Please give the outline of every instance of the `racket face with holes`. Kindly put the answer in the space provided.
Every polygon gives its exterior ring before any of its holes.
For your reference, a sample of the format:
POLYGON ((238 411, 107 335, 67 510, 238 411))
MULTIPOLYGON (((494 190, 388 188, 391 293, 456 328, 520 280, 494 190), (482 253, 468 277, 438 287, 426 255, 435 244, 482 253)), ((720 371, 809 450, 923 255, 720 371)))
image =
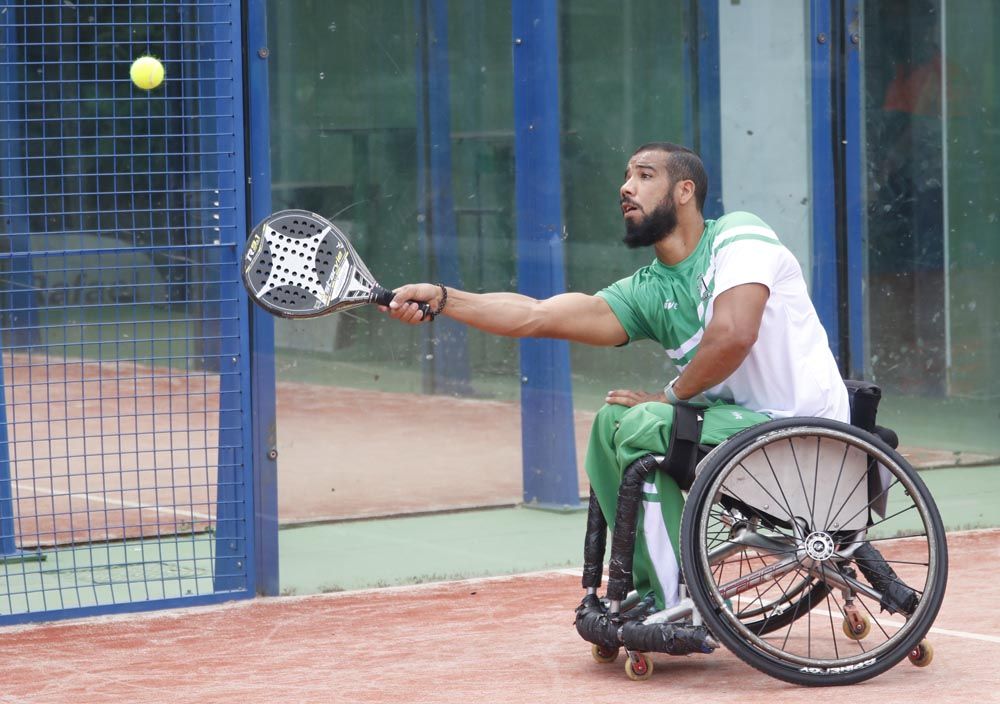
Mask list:
POLYGON ((286 318, 307 318, 319 316, 372 302, 377 283, 341 231, 322 216, 303 210, 284 210, 269 216, 252 230, 241 264, 243 281, 252 299, 271 314, 286 318))

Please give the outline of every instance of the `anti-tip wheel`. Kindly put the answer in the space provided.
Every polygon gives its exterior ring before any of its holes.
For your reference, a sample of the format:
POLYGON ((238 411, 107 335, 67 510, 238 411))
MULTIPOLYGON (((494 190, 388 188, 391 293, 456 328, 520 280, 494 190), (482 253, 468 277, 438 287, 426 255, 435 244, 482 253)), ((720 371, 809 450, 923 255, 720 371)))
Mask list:
POLYGON ((603 664, 609 664, 615 662, 619 654, 620 650, 619 648, 607 648, 593 643, 591 651, 593 659, 598 663, 603 664))
POLYGON ((626 674, 630 680, 637 681, 641 681, 649 679, 652 675, 654 668, 652 660, 643 653, 633 653, 625 662, 625 668, 626 674))
POLYGON ((859 620, 853 623, 850 619, 846 618, 843 620, 842 627, 844 634, 849 638, 853 640, 859 641, 868 636, 872 628, 870 619, 866 616, 861 616, 859 620))
POLYGON ((909 652, 908 658, 912 664, 918 667, 926 667, 932 662, 934 653, 933 648, 928 640, 924 639, 909 652))

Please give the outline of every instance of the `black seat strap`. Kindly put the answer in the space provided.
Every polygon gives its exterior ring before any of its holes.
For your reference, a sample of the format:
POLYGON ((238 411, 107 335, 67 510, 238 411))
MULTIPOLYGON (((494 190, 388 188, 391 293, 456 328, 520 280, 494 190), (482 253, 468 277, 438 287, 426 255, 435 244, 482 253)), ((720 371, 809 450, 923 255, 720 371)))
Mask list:
POLYGON ((688 405, 678 404, 674 407, 674 417, 671 430, 668 453, 659 467, 675 480, 682 490, 688 490, 694 481, 696 467, 699 460, 700 441, 703 422, 702 410, 688 405))

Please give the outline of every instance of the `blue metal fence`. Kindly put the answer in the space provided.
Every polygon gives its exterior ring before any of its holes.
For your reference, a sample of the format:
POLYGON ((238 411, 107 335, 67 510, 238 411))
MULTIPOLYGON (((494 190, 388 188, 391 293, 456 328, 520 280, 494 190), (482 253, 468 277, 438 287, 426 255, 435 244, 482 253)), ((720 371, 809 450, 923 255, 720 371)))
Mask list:
POLYGON ((249 315, 236 264, 247 223, 242 8, 240 1, 20 2, 1 0, 0 17, 0 372, 0 623, 206 602, 251 595, 260 582, 255 556, 249 315), (131 84, 128 66, 144 53, 159 56, 167 70, 165 83, 148 93, 131 84))

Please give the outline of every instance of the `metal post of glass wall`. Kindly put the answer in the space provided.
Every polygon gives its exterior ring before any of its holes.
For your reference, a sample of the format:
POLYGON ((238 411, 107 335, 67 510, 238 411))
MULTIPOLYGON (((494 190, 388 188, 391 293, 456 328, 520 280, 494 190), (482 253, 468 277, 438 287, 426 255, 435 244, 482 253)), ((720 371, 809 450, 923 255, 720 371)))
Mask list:
MULTIPOLYGON (((515 180, 518 244, 518 291, 534 298, 544 298, 566 291, 562 239, 562 200, 561 193, 558 42, 558 16, 556 0, 514 0, 512 8, 515 140, 515 180)), ((544 340, 523 340, 520 347, 523 472, 523 495, 525 504, 548 507, 575 507, 580 505, 573 429, 569 350, 566 341, 544 340)))
MULTIPOLYGON (((23 63, 20 57, 21 45, 16 36, 16 7, 9 7, 0 16, 0 86, 0 219, 0 233, 6 241, 6 247, 0 246, 0 275, 7 280, 0 290, 9 290, 9 295, 0 300, 2 328, 0 332, 0 354, 6 342, 16 345, 28 345, 37 331, 37 312, 35 308, 24 175, 22 166, 23 122, 20 114, 23 109, 21 84, 14 70, 23 63)), ((0 560, 22 556, 16 544, 12 480, 10 468, 10 443, 3 369, 0 364, 0 560)))
POLYGON ((847 359, 843 360, 846 374, 851 378, 860 379, 864 374, 864 352, 865 344, 863 324, 864 319, 863 292, 864 262, 864 202, 862 165, 864 148, 861 125, 862 117, 860 56, 861 30, 861 0, 845 0, 843 10, 845 31, 841 33, 841 49, 844 65, 843 110, 844 136, 842 143, 844 158, 846 249, 847 269, 845 285, 847 313, 847 359))
POLYGON ((811 84, 810 88, 811 124, 813 217, 812 258, 813 263, 811 296, 835 354, 840 360, 839 288, 836 239, 837 227, 837 197, 834 187, 835 165, 834 132, 833 125, 835 105, 832 84, 834 74, 832 33, 833 25, 830 0, 812 0, 810 4, 810 31, 807 37, 811 44, 811 84))
POLYGON ((218 268, 217 279, 220 283, 219 303, 211 307, 218 318, 218 364, 220 391, 218 451, 214 588, 216 592, 230 591, 252 596, 256 585, 255 532, 250 522, 254 517, 254 493, 251 486, 252 441, 251 424, 243 421, 251 416, 250 401, 252 394, 249 366, 249 326, 245 293, 239 290, 239 254, 246 239, 246 184, 244 99, 243 28, 239 19, 239 3, 229 7, 199 7, 199 17, 210 21, 217 36, 225 41, 209 43, 203 51, 199 67, 209 75, 199 74, 203 100, 215 106, 205 119, 207 145, 215 146, 220 183, 216 214, 223 228, 204 228, 204 232, 216 231, 218 247, 207 250, 209 261, 218 268), (232 61, 232 74, 219 76, 216 69, 227 59, 232 61), (231 287, 223 296, 220 286, 231 287))
POLYGON ((0 49, 3 53, 0 64, 0 162, 0 234, 4 234, 5 246, 0 246, 0 254, 7 259, 3 274, 7 277, 10 294, 4 304, 4 312, 9 326, 3 331, 7 342, 16 345, 28 345, 38 340, 38 314, 32 280, 33 276, 23 155, 23 113, 25 105, 23 91, 24 76, 17 73, 24 71, 22 42, 17 37, 18 13, 24 11, 13 5, 0 14, 0 36, 3 40, 0 49))
POLYGON ((722 155, 720 97, 720 57, 719 12, 717 3, 688 0, 685 7, 688 28, 684 63, 686 76, 685 135, 688 144, 702 159, 708 178, 709 190, 704 209, 704 216, 715 219, 725 213, 722 188, 722 155))
MULTIPOLYGON (((274 318, 262 310, 245 301, 241 304, 250 310, 250 327, 252 418, 252 444, 250 449, 254 486, 254 525, 257 568, 255 590, 260 595, 273 596, 279 593, 276 416, 274 337, 274 318)), ((271 178, 269 144, 268 75, 268 50, 266 24, 266 0, 248 0, 245 50, 247 99, 249 121, 247 155, 249 180, 247 212, 249 216, 248 228, 268 215, 271 208, 271 178)))
MULTIPOLYGON (((417 129, 419 222, 422 226, 429 276, 435 281, 458 287, 462 285, 458 256, 458 244, 452 187, 450 96, 448 48, 448 0, 416 0, 418 27, 416 82, 418 89, 417 129)), ((466 330, 463 325, 443 316, 425 330, 424 392, 463 395, 471 393, 466 330)))

